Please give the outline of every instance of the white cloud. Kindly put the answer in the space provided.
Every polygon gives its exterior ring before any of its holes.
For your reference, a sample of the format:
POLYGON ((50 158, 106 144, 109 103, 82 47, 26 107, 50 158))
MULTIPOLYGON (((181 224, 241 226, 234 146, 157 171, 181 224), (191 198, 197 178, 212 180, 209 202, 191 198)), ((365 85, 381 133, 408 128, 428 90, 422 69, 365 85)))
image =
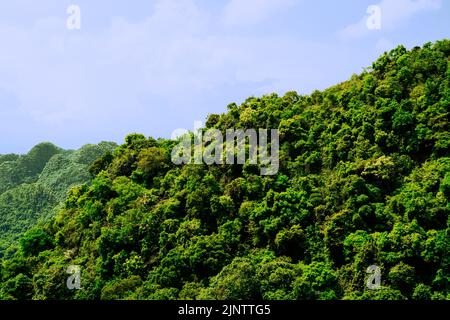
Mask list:
POLYGON ((299 1, 295 0, 230 0, 224 9, 223 24, 227 26, 250 25, 256 24, 263 21, 271 15, 278 12, 289 8, 295 5, 299 1))
MULTIPOLYGON (((440 9, 441 5, 441 0, 383 0, 375 5, 379 7, 381 11, 381 30, 385 30, 390 31, 402 25, 419 12, 440 9)), ((358 22, 348 26, 338 32, 338 36, 343 39, 359 38, 367 35, 371 33, 377 33, 374 30, 370 30, 367 26, 367 20, 370 15, 366 15, 358 22)))

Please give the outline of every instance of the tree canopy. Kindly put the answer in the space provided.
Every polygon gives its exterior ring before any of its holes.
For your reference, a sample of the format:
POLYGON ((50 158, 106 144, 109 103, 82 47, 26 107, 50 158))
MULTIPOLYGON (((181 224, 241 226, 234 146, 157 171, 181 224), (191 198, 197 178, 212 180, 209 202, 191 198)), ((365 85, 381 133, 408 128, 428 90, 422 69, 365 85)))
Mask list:
MULTIPOLYGON (((240 105, 230 104, 226 113, 208 116, 205 129, 252 128, 280 129, 280 170, 275 176, 262 176, 249 161, 242 165, 172 164, 169 156, 176 141, 148 138, 138 134, 129 135, 121 146, 94 162, 90 170, 95 176, 92 182, 72 188, 57 215, 23 235, 19 250, 1 262, 0 298, 9 299, 414 299, 450 299, 450 217, 450 40, 443 40, 409 50, 401 46, 383 55, 361 74, 325 90, 306 95, 289 92, 282 96, 275 94, 249 98, 240 105), (66 270, 68 265, 79 265, 82 271, 82 290, 66 289, 66 270), (381 287, 375 289, 367 287, 368 267, 373 265, 380 269, 381 287)), ((61 175, 50 175, 59 164, 70 160, 57 149, 46 147, 39 157, 44 159, 53 153, 57 153, 39 176, 54 188, 58 188, 61 175)), ((15 155, 0 157, 0 179, 12 185, 17 181, 3 176, 11 161, 19 161, 32 177, 42 165, 38 160, 31 165, 15 155)), ((1 197, 15 197, 4 192, 1 197)), ((29 197, 33 194, 21 189, 29 197)), ((30 183, 24 177, 20 182, 30 183)))
POLYGON ((92 162, 106 153, 112 152, 116 145, 109 142, 103 142, 97 145, 86 145, 78 150, 63 150, 50 143, 42 143, 36 146, 26 155, 0 155, 0 257, 4 255, 9 256, 17 250, 20 236, 40 222, 45 222, 54 216, 60 208, 68 190, 75 185, 84 184, 90 181, 92 177, 88 170, 92 162))

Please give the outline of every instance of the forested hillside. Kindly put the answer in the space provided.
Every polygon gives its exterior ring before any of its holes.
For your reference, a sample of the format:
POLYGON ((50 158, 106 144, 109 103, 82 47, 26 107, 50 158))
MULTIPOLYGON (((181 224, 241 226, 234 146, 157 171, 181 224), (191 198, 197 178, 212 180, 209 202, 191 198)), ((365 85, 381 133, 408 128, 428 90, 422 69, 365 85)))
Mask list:
POLYGON ((17 239, 39 221, 44 221, 55 215, 60 203, 64 201, 67 191, 75 185, 87 183, 92 177, 88 170, 91 163, 105 153, 113 151, 115 144, 104 142, 97 145, 86 145, 78 150, 63 150, 50 143, 42 143, 36 146, 26 155, 0 155, 0 257, 8 255, 17 250, 18 246, 17 239))
MULTIPOLYGON (((449 213, 450 209, 450 40, 444 40, 407 50, 401 46, 383 55, 368 69, 345 82, 307 96, 290 92, 281 97, 275 94, 250 98, 240 105, 230 104, 225 114, 208 116, 206 127, 224 131, 230 128, 278 128, 280 132, 280 170, 275 176, 261 176, 257 165, 174 165, 169 157, 175 141, 150 139, 134 133, 111 154, 101 157, 90 168, 96 176, 92 184, 72 188, 63 208, 55 218, 25 234, 18 252, 1 263, 0 297, 4 299, 439 299, 450 299, 449 213), (81 269, 81 290, 69 290, 66 286, 68 265, 79 265, 81 269), (366 286, 367 268, 376 264, 381 270, 381 288, 371 290, 366 286)), ((58 185, 57 179, 46 179, 58 185)))

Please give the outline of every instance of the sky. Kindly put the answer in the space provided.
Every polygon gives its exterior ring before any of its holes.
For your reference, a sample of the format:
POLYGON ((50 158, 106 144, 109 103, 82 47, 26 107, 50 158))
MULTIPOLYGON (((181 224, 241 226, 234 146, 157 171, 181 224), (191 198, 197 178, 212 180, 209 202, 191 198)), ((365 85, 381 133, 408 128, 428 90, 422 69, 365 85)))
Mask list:
POLYGON ((204 121, 209 113, 224 113, 231 102, 242 103, 248 96, 260 96, 274 92, 281 95, 288 91, 308 94, 317 89, 321 90, 350 78, 352 74, 361 72, 384 52, 402 44, 409 48, 450 36, 450 1, 438 0, 221 0, 70 0, 15 0, 0 2, 0 153, 25 153, 38 142, 49 141, 67 149, 78 148, 87 143, 114 141, 121 143, 127 134, 137 132, 148 136, 169 138, 174 130, 181 128, 193 130, 195 121, 204 121), (70 10, 74 4, 79 11, 79 15, 70 10))

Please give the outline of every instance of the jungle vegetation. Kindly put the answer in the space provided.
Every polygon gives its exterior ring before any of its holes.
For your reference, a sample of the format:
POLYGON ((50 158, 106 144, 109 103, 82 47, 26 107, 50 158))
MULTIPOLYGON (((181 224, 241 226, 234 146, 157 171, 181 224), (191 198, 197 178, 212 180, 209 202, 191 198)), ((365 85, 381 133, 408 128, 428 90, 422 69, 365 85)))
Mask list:
POLYGON ((108 152, 112 152, 117 145, 113 143, 103 142, 97 145, 86 145, 78 150, 63 150, 50 143, 41 143, 32 148, 26 155, 11 154, 7 155, 0 155, 0 257, 12 255, 19 247, 18 239, 27 231, 40 222, 45 222, 56 214, 71 187, 89 182, 92 177, 89 171, 90 164, 98 158, 108 152))
MULTIPOLYGON (((280 133, 280 168, 275 176, 260 176, 258 166, 247 163, 240 165, 173 164, 169 155, 177 141, 148 138, 140 134, 129 134, 122 145, 98 158, 88 169, 95 176, 92 181, 72 188, 55 216, 25 232, 20 238, 18 250, 2 260, 0 270, 0 298, 5 299, 393 299, 450 299, 450 218, 450 40, 442 40, 408 50, 402 46, 384 54, 360 74, 325 90, 302 96, 294 92, 249 98, 241 104, 231 103, 224 114, 209 114, 205 127, 224 131, 229 128, 277 128, 280 133), (68 265, 78 265, 81 269, 81 290, 69 290, 66 286, 68 265), (381 288, 367 289, 367 267, 377 265, 381 271, 381 288)), ((18 178, 16 196, 25 199, 36 193, 45 198, 41 181, 53 191, 63 189, 58 178, 67 177, 65 172, 50 179, 51 173, 71 157, 60 154, 42 171, 44 160, 35 160, 32 167, 20 167, 18 178)), ((20 206, 4 207, 10 201, 0 200, 0 215, 2 226, 26 213, 20 206)), ((11 189, 17 182, 0 176, 0 188, 11 189)), ((20 161, 16 156, 3 156, 0 160, 0 169, 12 161, 20 161)), ((7 191, 2 191, 1 199, 14 199, 7 191)))

